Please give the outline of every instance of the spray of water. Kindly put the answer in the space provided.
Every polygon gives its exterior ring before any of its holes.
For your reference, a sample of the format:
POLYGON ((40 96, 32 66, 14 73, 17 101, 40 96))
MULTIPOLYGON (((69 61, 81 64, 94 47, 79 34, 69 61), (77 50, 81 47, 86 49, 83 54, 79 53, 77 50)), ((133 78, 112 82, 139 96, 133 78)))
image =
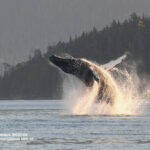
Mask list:
POLYGON ((110 61, 107 65, 101 66, 85 59, 82 60, 88 62, 92 67, 96 66, 101 72, 104 77, 105 83, 106 81, 109 86, 109 88, 105 91, 107 95, 112 94, 111 97, 113 97, 113 106, 112 104, 108 104, 104 101, 103 101, 99 103, 94 102, 96 101, 97 94, 99 90, 99 86, 97 82, 94 82, 93 86, 91 87, 86 87, 80 80, 73 76, 69 75, 68 74, 64 80, 63 87, 63 97, 65 106, 69 113, 77 115, 105 115, 103 114, 110 115, 121 115, 119 114, 128 115, 135 115, 142 112, 140 112, 140 107, 143 102, 141 99, 142 94, 138 92, 140 91, 138 89, 140 82, 140 81, 134 68, 130 73, 125 69, 122 69, 114 68, 110 71, 109 72, 107 68, 111 68, 122 61, 125 57, 124 55, 115 61, 110 61))

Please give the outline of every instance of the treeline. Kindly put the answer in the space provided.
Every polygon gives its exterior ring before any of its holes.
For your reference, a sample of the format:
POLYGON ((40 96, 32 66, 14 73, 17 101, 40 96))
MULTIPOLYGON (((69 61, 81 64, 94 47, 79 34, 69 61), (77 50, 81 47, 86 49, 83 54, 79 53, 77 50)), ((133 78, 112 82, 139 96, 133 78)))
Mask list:
POLYGON ((49 65, 48 61, 45 57, 45 56, 41 54, 41 51, 37 49, 34 53, 34 56, 30 58, 27 62, 24 62, 20 63, 6 71, 2 77, 0 79, 0 99, 45 99, 52 98, 52 99, 57 97, 58 90, 57 86, 60 81, 59 74, 57 70, 49 65))
POLYGON ((34 55, 26 62, 19 63, 15 67, 11 67, 5 72, 3 77, 0 77, 0 99, 47 99, 60 98, 61 92, 61 84, 62 80, 58 70, 52 66, 49 65, 48 59, 49 55, 54 54, 62 55, 69 54, 75 57, 84 57, 91 60, 94 60, 101 64, 105 63, 122 55, 126 52, 129 52, 132 59, 138 62, 138 72, 143 73, 150 74, 150 38, 150 18, 144 16, 140 17, 133 13, 130 18, 121 23, 118 21, 113 21, 110 25, 105 27, 103 30, 99 31, 95 28, 89 32, 83 32, 81 36, 73 38, 75 39, 70 38, 69 42, 59 42, 55 45, 49 45, 47 51, 44 55, 39 50, 35 50, 34 55))

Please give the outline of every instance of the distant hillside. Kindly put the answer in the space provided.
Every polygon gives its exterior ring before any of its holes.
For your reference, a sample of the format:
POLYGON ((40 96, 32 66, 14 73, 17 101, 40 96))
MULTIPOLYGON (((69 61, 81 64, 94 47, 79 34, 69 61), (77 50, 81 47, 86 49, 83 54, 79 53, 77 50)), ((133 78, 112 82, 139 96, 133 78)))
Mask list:
POLYGON ((95 28, 91 31, 87 33, 83 32, 82 35, 73 39, 71 37, 69 42, 59 42, 55 45, 50 45, 47 50, 46 54, 41 54, 40 50, 35 50, 34 56, 30 58, 27 62, 22 62, 6 71, 3 77, 0 77, 0 99, 45 99, 60 98, 61 92, 61 78, 59 73, 57 69, 49 65, 48 60, 49 55, 53 53, 58 54, 63 54, 67 53, 75 57, 84 57, 89 59, 94 60, 101 64, 105 63, 122 55, 126 52, 130 52, 133 60, 143 63, 138 63, 138 72, 143 73, 150 74, 150 38, 150 18, 144 16, 139 18, 135 13, 130 16, 130 18, 122 23, 118 21, 113 21, 112 24, 99 31, 95 28))

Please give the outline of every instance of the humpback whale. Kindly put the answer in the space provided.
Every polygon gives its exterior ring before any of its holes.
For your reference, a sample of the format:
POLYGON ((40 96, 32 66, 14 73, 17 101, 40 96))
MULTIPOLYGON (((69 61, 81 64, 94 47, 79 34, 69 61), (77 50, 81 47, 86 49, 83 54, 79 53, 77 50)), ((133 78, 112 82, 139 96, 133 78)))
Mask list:
MULTIPOLYGON (((70 58, 62 57, 54 55, 51 55, 49 58, 50 62, 51 62, 56 66, 61 69, 65 73, 73 75, 80 79, 88 88, 92 88, 92 87, 95 83, 98 84, 99 89, 97 95, 97 97, 95 101, 96 102, 100 103, 101 102, 106 102, 107 104, 110 103, 111 105, 114 103, 115 95, 116 97, 115 88, 116 88, 114 83, 107 77, 109 76, 106 70, 109 70, 114 67, 112 64, 111 68, 107 67, 107 65, 106 65, 103 67, 100 66, 95 63, 82 58, 76 58, 72 57, 70 58), (113 83, 110 83, 111 82, 113 83)), ((123 58, 121 59, 124 59, 124 57, 122 56, 123 58)), ((118 63, 114 63, 115 65, 118 63)))

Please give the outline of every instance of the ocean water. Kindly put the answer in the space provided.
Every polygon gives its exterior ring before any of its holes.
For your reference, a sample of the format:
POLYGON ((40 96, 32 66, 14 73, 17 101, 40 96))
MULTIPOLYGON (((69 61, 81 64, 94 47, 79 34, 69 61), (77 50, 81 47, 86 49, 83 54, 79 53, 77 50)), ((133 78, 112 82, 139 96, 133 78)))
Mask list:
POLYGON ((59 100, 21 100, 16 101, 12 100, 6 101, 0 101, 0 150, 150 150, 150 115, 149 111, 150 107, 149 100, 144 113, 140 115, 116 115, 111 116, 107 115, 74 115, 66 113, 62 106, 63 101, 59 100))

